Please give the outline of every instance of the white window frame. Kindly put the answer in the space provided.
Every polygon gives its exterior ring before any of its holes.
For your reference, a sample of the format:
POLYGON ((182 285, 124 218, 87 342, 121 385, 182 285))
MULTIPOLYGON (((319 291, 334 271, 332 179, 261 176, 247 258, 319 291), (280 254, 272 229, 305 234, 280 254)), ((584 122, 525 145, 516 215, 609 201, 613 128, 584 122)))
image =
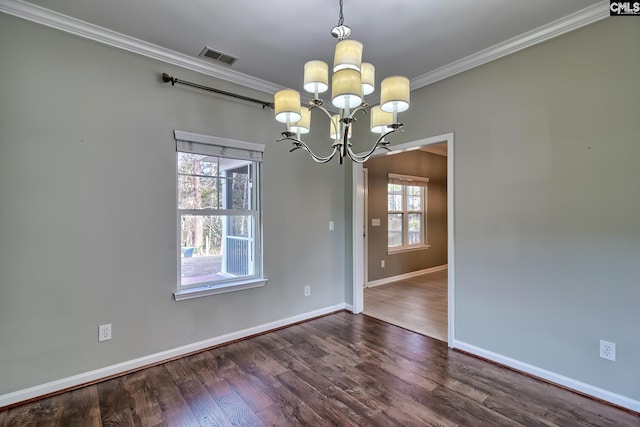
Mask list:
MULTIPOLYGON (((268 280, 263 277, 262 226, 262 210, 261 169, 264 150, 264 145, 260 144, 177 130, 173 130, 176 144, 176 161, 175 165, 176 187, 176 200, 177 248, 176 252, 177 266, 176 290, 173 297, 177 301, 241 290, 264 286, 268 280), (254 257, 253 264, 254 274, 231 280, 186 286, 181 286, 181 258, 182 254, 181 241, 181 215, 190 212, 186 209, 179 209, 178 202, 179 195, 178 176, 178 152, 186 152, 209 155, 229 159, 251 160, 256 167, 253 172, 254 202, 253 215, 253 251, 254 257)), ((225 214, 234 213, 231 209, 225 214)))
MULTIPOLYGON (((389 242, 387 242, 387 254, 394 254, 411 251, 428 249, 430 246, 427 240, 427 204, 428 186, 429 178, 416 176, 388 173, 388 184, 394 184, 401 185, 402 191, 402 210, 390 210, 387 201, 387 227, 389 226, 388 221, 389 214, 401 214, 403 218, 402 224, 403 242, 402 246, 389 246, 389 242), (409 214, 418 213, 422 215, 421 234, 421 242, 417 244, 408 244, 409 238, 409 214), (417 211, 409 211, 407 205, 407 193, 406 186, 418 186, 422 188, 421 201, 421 210, 417 211)), ((387 188, 387 198, 389 193, 387 188)))

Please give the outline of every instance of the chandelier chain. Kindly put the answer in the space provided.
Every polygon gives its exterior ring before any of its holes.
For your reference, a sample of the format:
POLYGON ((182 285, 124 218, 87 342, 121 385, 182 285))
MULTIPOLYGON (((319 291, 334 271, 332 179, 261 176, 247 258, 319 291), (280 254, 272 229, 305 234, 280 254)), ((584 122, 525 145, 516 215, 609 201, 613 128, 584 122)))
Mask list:
POLYGON ((343 0, 339 0, 339 17, 338 26, 340 26, 344 24, 343 7, 343 0))

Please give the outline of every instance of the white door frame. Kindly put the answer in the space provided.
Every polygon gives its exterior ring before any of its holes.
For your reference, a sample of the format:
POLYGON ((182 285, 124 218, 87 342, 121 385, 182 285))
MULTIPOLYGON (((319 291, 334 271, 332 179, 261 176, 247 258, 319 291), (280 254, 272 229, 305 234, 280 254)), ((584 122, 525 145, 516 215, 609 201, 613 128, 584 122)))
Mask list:
MULTIPOLYGON (((454 296, 455 281, 454 238, 454 137, 453 132, 397 145, 390 146, 391 154, 414 150, 422 146, 445 142, 447 143, 447 212, 448 234, 448 345, 452 347, 454 340, 455 301, 454 296)), ((363 165, 354 161, 352 171, 353 190, 352 195, 352 208, 353 270, 353 314, 362 313, 364 306, 364 293, 365 279, 364 268, 365 264, 364 255, 364 241, 366 232, 364 220, 364 192, 363 165)), ((377 155, 388 155, 388 151, 377 155)))
POLYGON ((363 175, 363 191, 364 189, 363 200, 364 211, 363 218, 363 246, 363 285, 366 285, 368 282, 368 223, 369 219, 368 210, 368 168, 362 168, 363 175))

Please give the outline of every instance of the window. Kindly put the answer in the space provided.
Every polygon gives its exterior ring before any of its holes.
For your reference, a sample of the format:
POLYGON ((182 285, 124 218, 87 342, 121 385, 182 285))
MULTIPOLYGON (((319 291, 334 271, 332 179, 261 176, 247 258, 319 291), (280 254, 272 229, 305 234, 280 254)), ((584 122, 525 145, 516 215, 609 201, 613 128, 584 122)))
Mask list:
POLYGON ((176 141, 177 181, 178 245, 177 253, 179 277, 175 299, 179 300, 262 286, 266 282, 262 277, 261 249, 260 170, 264 145, 225 139, 179 131, 174 131, 176 141))
POLYGON ((415 249, 423 249, 429 247, 426 243, 426 199, 428 178, 394 174, 389 173, 388 190, 388 252, 398 252, 415 249))

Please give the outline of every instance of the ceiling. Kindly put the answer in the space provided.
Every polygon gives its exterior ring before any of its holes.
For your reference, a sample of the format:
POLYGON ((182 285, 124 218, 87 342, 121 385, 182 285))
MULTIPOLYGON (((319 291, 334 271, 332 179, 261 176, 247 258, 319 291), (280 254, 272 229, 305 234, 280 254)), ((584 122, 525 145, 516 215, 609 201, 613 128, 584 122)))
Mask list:
MULTIPOLYGON (((236 0, 224 2, 217 0, 93 0, 31 0, 32 4, 196 58, 205 46, 239 58, 231 69, 283 87, 301 88, 304 62, 318 58, 331 64, 335 42, 329 33, 338 20, 339 0, 236 0)), ((601 2, 593 0, 379 0, 344 0, 344 23, 352 28, 351 38, 364 43, 363 59, 376 65, 376 84, 388 75, 402 75, 414 79, 446 65, 601 2)))
POLYGON ((421 150, 427 152, 439 155, 444 156, 446 157, 448 153, 448 149, 446 141, 442 143, 432 144, 421 147, 421 150))

